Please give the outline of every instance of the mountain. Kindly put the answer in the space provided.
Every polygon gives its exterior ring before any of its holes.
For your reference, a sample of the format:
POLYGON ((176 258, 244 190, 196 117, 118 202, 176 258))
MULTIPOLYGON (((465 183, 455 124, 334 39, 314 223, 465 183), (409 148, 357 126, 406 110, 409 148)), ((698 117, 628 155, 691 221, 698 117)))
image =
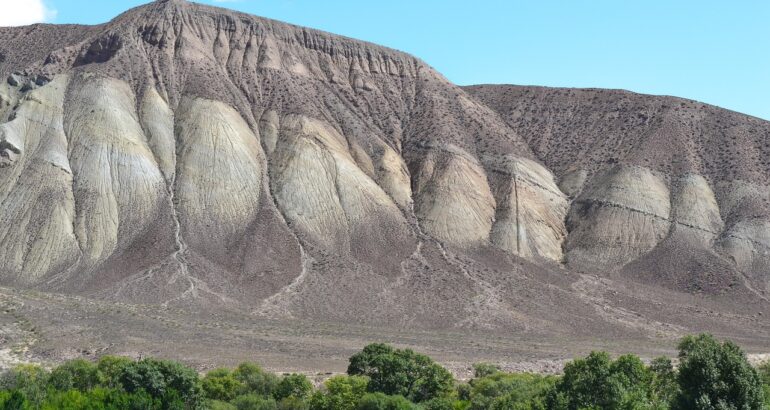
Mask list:
POLYGON ((167 309, 240 312, 257 318, 390 326, 414 329, 453 329, 569 335, 583 334, 670 335, 696 328, 767 339, 770 327, 757 323, 756 312, 770 312, 770 189, 770 122, 688 100, 640 95, 623 91, 555 89, 509 86, 457 87, 420 59, 391 49, 306 28, 179 0, 163 0, 135 8, 100 26, 40 25, 0 30, 0 114, 0 286, 167 309))
POLYGON ((766 296, 770 288, 770 193, 768 186, 770 170, 770 122, 685 99, 642 95, 622 91, 589 89, 583 90, 509 86, 472 86, 465 90, 498 112, 513 130, 527 141, 538 159, 557 176, 560 189, 571 198, 571 208, 566 220, 569 234, 564 243, 566 263, 571 266, 602 266, 632 277, 685 290, 719 291, 738 283, 766 296))

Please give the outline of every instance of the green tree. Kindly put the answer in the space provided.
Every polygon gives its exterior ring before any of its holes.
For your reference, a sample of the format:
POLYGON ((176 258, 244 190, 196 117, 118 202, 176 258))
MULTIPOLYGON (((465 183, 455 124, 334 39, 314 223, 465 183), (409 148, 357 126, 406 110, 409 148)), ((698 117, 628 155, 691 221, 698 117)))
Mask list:
POLYGON ((275 391, 280 380, 275 374, 269 372, 265 372, 262 368, 255 364, 251 363, 242 363, 234 370, 233 375, 243 386, 243 393, 253 393, 260 396, 272 396, 275 391))
POLYGON ((404 397, 399 395, 389 395, 379 392, 368 393, 361 398, 357 410, 416 410, 419 408, 404 397))
POLYGON ((660 407, 667 407, 671 405, 679 392, 679 387, 677 378, 677 374, 673 366, 671 359, 666 357, 660 357, 653 360, 650 365, 650 369, 653 375, 652 385, 651 383, 652 402, 660 407))
POLYGON ((651 384, 653 377, 652 373, 635 355, 624 355, 613 362, 606 352, 593 352, 584 359, 576 359, 565 366, 563 376, 549 393, 546 400, 546 407, 550 409, 576 410, 581 409, 600 409, 604 410, 625 409, 652 409, 656 408, 651 399, 651 384))
POLYGON ((503 409, 519 407, 528 408, 543 401, 545 395, 554 385, 556 381, 555 377, 544 376, 526 373, 518 374, 495 373, 489 376, 471 380, 470 409, 476 410, 487 409, 503 409))
POLYGON ((721 343, 708 333, 684 338, 679 345, 679 356, 680 362, 678 379, 681 390, 675 403, 676 409, 709 410, 762 410, 764 405, 764 394, 759 374, 749 363, 744 353, 737 345, 728 341, 721 343))
POLYGON ((371 392, 380 392, 390 395, 401 395, 416 402, 426 401, 436 397, 442 397, 451 393, 454 382, 451 374, 428 357, 408 349, 401 350, 385 344, 370 344, 360 352, 351 357, 348 369, 348 375, 362 375, 371 378, 367 389, 371 392))
POLYGON ((274 393, 275 399, 279 401, 286 398, 293 397, 303 399, 309 396, 313 388, 312 384, 305 375, 297 374, 291 374, 283 377, 279 382, 274 393))
POLYGON ((109 388, 123 388, 120 379, 125 367, 131 365, 134 361, 131 359, 126 357, 110 356, 104 356, 99 359, 96 365, 100 385, 109 388))
POLYGON ((311 410, 355 410, 358 405, 359 400, 366 394, 369 380, 367 377, 359 376, 335 376, 324 382, 324 391, 317 391, 310 397, 309 406, 311 410))
POLYGON ((239 392, 243 390, 243 384, 236 378, 231 370, 223 368, 213 370, 207 373, 203 379, 201 384, 206 397, 213 400, 225 401, 229 401, 235 398, 239 392))
POLYGON ((151 359, 147 358, 137 362, 133 362, 123 368, 119 379, 123 388, 130 393, 145 391, 153 397, 161 399, 165 407, 174 407, 180 401, 185 407, 195 409, 201 408, 204 402, 200 387, 197 373, 193 370, 173 361, 151 359))
POLYGON ((50 374, 48 381, 48 385, 58 390, 64 391, 74 389, 85 392, 99 385, 99 380, 97 366, 90 362, 82 359, 76 359, 64 363, 55 368, 50 374))

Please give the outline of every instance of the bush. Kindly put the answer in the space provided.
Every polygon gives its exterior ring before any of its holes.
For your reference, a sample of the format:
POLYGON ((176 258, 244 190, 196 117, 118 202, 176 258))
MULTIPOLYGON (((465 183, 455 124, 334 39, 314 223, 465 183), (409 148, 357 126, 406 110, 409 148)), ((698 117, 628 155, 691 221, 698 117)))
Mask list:
MULTIPOLYGON (((13 391, 12 396, 8 400, 12 403, 26 403, 33 406, 39 406, 45 398, 46 392, 46 386, 48 381, 49 373, 44 369, 39 366, 33 365, 20 365, 0 375, 0 390, 13 391)), ((6 408, 16 408, 13 405, 6 408)), ((17 408, 24 408, 21 404, 17 408)))
POLYGON ((235 398, 243 389, 243 385, 239 380, 235 378, 232 372, 228 369, 216 369, 207 373, 203 379, 201 384, 206 397, 213 400, 225 401, 229 401, 235 398))
POLYGON ((770 409, 770 360, 758 366, 758 371, 763 384, 764 395, 765 401, 766 406, 770 409))
POLYGON ((181 403, 187 408, 198 409, 203 405, 203 399, 198 382, 198 375, 195 371, 176 362, 156 359, 144 359, 137 362, 133 362, 123 367, 119 380, 123 388, 130 393, 145 391, 154 398, 161 399, 164 406, 175 406, 181 403))
POLYGON ((758 369, 757 369, 763 384, 766 385, 770 386, 770 361, 767 361, 758 366, 758 369))
POLYGON ((473 365, 474 375, 475 378, 481 378, 495 374, 500 372, 500 368, 495 365, 487 363, 477 363, 473 365))
POLYGON ((0 408, 4 409, 13 410, 24 410, 28 409, 32 407, 26 397, 22 392, 18 390, 12 391, 0 391, 0 408))
POLYGON ((130 365, 134 362, 131 358, 112 356, 104 356, 96 363, 98 377, 100 385, 109 388, 123 388, 120 379, 125 367, 130 365))
POLYGON ((318 391, 313 394, 309 402, 309 406, 311 410, 355 410, 359 404, 359 400, 366 394, 369 380, 367 377, 359 376, 335 376, 324 382, 325 392, 318 391))
POLYGON ((74 389, 85 392, 99 385, 99 380, 97 366, 92 363, 82 359, 76 359, 65 363, 54 369, 51 373, 48 380, 48 384, 55 389, 63 391, 74 389))
POLYGON ((496 373, 489 376, 470 381, 471 388, 470 395, 470 409, 478 410, 485 409, 505 409, 524 406, 530 403, 542 403, 545 395, 554 385, 556 381, 556 377, 543 376, 532 374, 516 374, 496 373))
POLYGON ((84 392, 79 390, 55 391, 51 391, 41 407, 42 410, 60 410, 64 409, 81 410, 136 410, 157 409, 161 409, 161 403, 143 392, 132 394, 112 389, 97 388, 84 392))
POLYGON ((207 409, 210 410, 237 410, 237 409, 234 405, 230 403, 217 400, 210 400, 207 404, 207 409))
POLYGON ((239 396, 232 401, 232 403, 237 410, 276 410, 277 406, 276 401, 272 398, 267 398, 253 393, 245 395, 239 396))
POLYGON ((293 396, 290 396, 283 399, 277 403, 277 410, 308 410, 308 406, 304 399, 293 396))
POLYGON ((358 406, 357 410, 417 410, 418 408, 408 400, 402 396, 387 395, 380 392, 368 393, 362 397, 358 406))
POLYGON ((272 373, 266 372, 256 364, 250 363, 242 363, 234 370, 233 375, 243 385, 243 393, 253 393, 260 396, 272 396, 276 389, 279 382, 279 377, 272 373))
POLYGON ((275 400, 280 400, 291 397, 303 399, 309 396, 313 388, 312 384, 305 375, 298 374, 291 374, 283 377, 276 387, 274 394, 275 400))
POLYGON ((759 374, 749 363, 745 355, 739 347, 731 342, 720 343, 712 335, 700 334, 702 335, 685 337, 679 345, 679 355, 680 361, 678 381, 681 389, 675 403, 675 409, 720 409, 762 410, 764 405, 764 394, 759 374))
POLYGON ((444 397, 439 398, 435 398, 425 402, 421 403, 422 410, 447 410, 466 409, 469 405, 465 402, 456 401, 450 398, 444 397))
POLYGON ((420 402, 447 395, 451 392, 454 381, 451 374, 428 357, 414 352, 408 349, 403 350, 397 349, 385 344, 372 344, 367 346, 360 352, 351 357, 348 371, 348 375, 362 375, 371 378, 367 389, 371 392, 380 392, 389 395, 400 395, 416 402, 420 402))

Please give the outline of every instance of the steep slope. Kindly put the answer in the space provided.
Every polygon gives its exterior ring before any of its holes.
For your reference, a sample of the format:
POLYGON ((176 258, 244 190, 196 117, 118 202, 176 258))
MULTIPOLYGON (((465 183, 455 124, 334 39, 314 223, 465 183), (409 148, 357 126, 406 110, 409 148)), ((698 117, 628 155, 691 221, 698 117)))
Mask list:
MULTIPOLYGON (((178 0, 164 0, 136 8, 101 26, 41 26, 1 29, 4 119, 0 134, 5 161, 2 173, 2 261, 0 283, 79 293, 133 302, 227 306, 275 316, 342 319, 405 320, 393 313, 405 305, 442 306, 443 314, 431 308, 414 320, 441 326, 490 321, 490 326, 510 322, 511 308, 494 296, 475 253, 495 248, 532 259, 560 261, 567 202, 549 171, 534 160, 529 147, 492 110, 475 101, 420 60, 390 49, 304 28, 178 0)), ((493 262, 501 272, 518 272, 518 262, 493 262)))
POLYGON ((770 175, 770 122, 689 100, 635 94, 626 91, 506 86, 474 86, 464 88, 481 101, 497 110, 516 133, 526 139, 537 157, 558 176, 560 187, 573 199, 568 218, 569 234, 565 244, 567 262, 575 266, 605 265, 609 268, 625 268, 626 274, 648 281, 669 283, 681 289, 716 291, 743 283, 765 295, 770 289, 770 208, 768 182, 770 175))
MULTIPOLYGON (((0 29, 0 75, 7 78, 0 91, 0 285, 131 303, 211 312, 229 310, 255 317, 441 329, 453 328, 568 334, 673 334, 689 321, 670 310, 648 308, 661 283, 680 291, 705 290, 715 297, 704 302, 737 316, 746 305, 762 312, 766 303, 768 230, 766 192, 767 123, 691 103, 685 116, 669 103, 643 96, 597 92, 598 97, 533 98, 513 87, 460 89, 416 57, 376 45, 248 15, 178 0, 162 0, 128 11, 107 24, 92 27, 43 25, 0 29), (638 292, 628 276, 649 286, 638 292), (752 148, 744 165, 740 147, 752 148), (622 288, 626 299, 613 297, 622 288)), ((721 315, 703 327, 732 328, 721 315)))

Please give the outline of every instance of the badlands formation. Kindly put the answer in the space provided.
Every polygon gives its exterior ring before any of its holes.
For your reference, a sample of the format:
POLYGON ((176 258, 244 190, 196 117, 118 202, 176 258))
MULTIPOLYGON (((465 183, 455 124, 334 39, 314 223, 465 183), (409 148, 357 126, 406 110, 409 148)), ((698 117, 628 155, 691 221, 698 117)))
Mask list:
POLYGON ((629 335, 640 338, 707 330, 752 340, 768 340, 770 281, 770 122, 692 101, 609 90, 581 90, 510 86, 457 87, 418 58, 387 48, 302 27, 179 0, 161 0, 139 7, 99 26, 45 25, 0 29, 0 287, 168 309, 240 312, 257 320, 303 320, 420 329, 448 329, 542 335, 629 335))

